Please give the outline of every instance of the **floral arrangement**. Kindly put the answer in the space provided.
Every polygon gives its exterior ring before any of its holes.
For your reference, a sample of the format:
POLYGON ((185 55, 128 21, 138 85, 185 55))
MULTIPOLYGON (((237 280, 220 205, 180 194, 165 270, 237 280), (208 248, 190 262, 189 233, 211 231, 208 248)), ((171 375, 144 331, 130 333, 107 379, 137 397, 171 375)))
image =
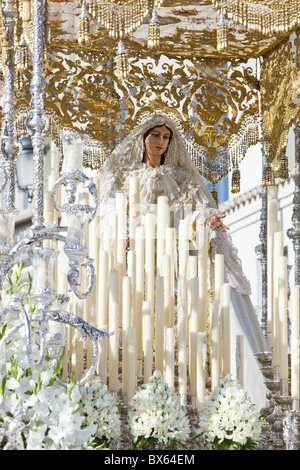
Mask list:
POLYGON ((148 383, 141 386, 132 399, 129 404, 129 426, 135 449, 146 450, 152 449, 158 446, 162 446, 169 450, 173 449, 177 449, 179 445, 183 446, 189 435, 189 424, 187 416, 182 408, 178 397, 168 386, 164 381, 161 375, 160 371, 155 371, 148 383))
MULTIPOLYGON (((27 357, 25 334, 24 328, 20 328, 1 351, 0 374, 0 448, 14 448, 28 450, 102 449, 120 434, 120 420, 117 407, 112 396, 108 392, 107 387, 101 383, 99 378, 95 377, 85 385, 80 385, 71 379, 67 387, 56 379, 57 374, 61 372, 64 351, 58 361, 54 362, 48 358, 38 367, 30 367, 27 357)), ((11 329, 18 323, 19 319, 13 312, 9 312, 1 321, 1 315, 11 296, 16 296, 21 299, 28 314, 34 311, 34 306, 30 298, 31 278, 28 283, 21 283, 22 264, 14 270, 13 275, 4 282, 0 312, 0 342, 3 337, 7 328, 11 329)), ((34 358, 38 358, 39 353, 38 333, 31 352, 34 358)), ((34 324, 32 323, 32 338, 34 338, 34 324)))
POLYGON ((246 393, 242 388, 230 375, 226 375, 225 379, 221 380, 220 385, 211 392, 203 407, 199 428, 199 434, 203 436, 206 440, 210 442, 213 450, 250 450, 254 448, 261 431, 261 423, 259 419, 259 415, 246 393))

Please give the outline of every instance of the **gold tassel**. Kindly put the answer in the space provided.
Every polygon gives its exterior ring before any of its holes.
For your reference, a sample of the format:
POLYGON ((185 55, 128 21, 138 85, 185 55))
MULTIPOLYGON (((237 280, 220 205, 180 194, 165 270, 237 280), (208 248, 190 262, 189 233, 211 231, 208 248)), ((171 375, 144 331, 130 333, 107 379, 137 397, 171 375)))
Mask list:
POLYGON ((275 183, 275 177, 270 164, 268 162, 267 164, 263 170, 263 181, 262 179, 263 186, 267 186, 274 185, 275 183))
POLYGON ((29 0, 23 0, 21 3, 21 15, 22 21, 30 21, 31 17, 31 1, 29 0))
POLYGON ((85 1, 83 1, 82 6, 82 10, 81 14, 79 18, 78 39, 78 43, 81 45, 89 44, 90 42, 90 15, 88 14, 85 1))
POLYGON ((231 190, 232 193, 236 193, 240 192, 240 181, 241 177, 239 168, 237 166, 233 169, 232 173, 231 190))
POLYGON ((218 52, 223 52, 228 50, 228 27, 226 23, 225 17, 223 13, 221 13, 219 22, 217 28, 217 48, 218 52))
POLYGON ((16 71, 15 78, 15 86, 16 90, 22 90, 24 86, 24 75, 22 71, 17 69, 16 71))
POLYGON ((128 56, 127 55, 124 45, 122 41, 119 42, 118 52, 116 57, 117 69, 117 73, 120 79, 124 79, 128 76, 129 72, 128 56))
POLYGON ((88 5, 88 9, 89 13, 93 19, 97 19, 98 13, 98 5, 96 0, 90 0, 89 4, 88 5))
POLYGON ((288 160, 287 156, 285 154, 280 157, 280 162, 279 177, 284 179, 288 179, 289 177, 288 160))
POLYGON ((210 191, 215 201, 217 206, 218 206, 218 192, 216 188, 214 182, 211 187, 211 191, 210 191))
POLYGON ((26 41, 25 40, 23 33, 20 40, 18 44, 17 49, 17 68, 19 71, 23 71, 27 70, 29 64, 30 58, 26 41))
POLYGON ((160 43, 160 29, 159 22, 156 10, 154 10, 153 13, 152 18, 149 24, 148 35, 148 48, 153 49, 158 48, 160 43))

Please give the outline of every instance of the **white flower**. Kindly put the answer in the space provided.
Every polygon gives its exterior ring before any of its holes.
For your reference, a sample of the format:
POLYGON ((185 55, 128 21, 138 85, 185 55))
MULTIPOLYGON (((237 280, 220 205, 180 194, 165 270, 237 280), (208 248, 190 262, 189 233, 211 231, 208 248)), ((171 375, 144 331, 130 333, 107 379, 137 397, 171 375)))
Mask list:
POLYGON ((155 379, 159 379, 161 376, 161 372, 159 370, 155 370, 153 374, 153 376, 155 379))
MULTIPOLYGON (((87 444, 95 437, 108 442, 120 435, 120 419, 117 406, 106 388, 97 377, 83 386, 72 383, 69 388, 56 381, 51 380, 55 375, 54 363, 45 360, 41 366, 32 368, 28 361, 26 328, 17 329, 11 339, 1 351, 0 366, 0 394, 1 416, 4 423, 10 422, 21 406, 23 417, 17 416, 16 420, 24 423, 17 432, 17 439, 24 444, 24 449, 37 450, 49 449, 54 450, 87 449, 93 448, 87 444)), ((19 285, 21 267, 16 267, 17 275, 13 275, 5 280, 0 307, 0 330, 3 335, 6 323, 8 332, 15 328, 21 319, 12 311, 5 311, 5 315, 1 315, 11 298, 16 296, 22 300, 25 309, 30 318, 31 313, 27 295, 29 285, 19 285)), ((40 355, 40 340, 38 328, 33 327, 31 331, 31 342, 33 359, 38 359, 40 355)))
POLYGON ((39 450, 43 448, 42 444, 47 430, 47 425, 41 425, 43 426, 35 427, 29 431, 29 434, 27 438, 27 450, 39 450))
POLYGON ((165 444, 172 440, 183 444, 189 436, 189 426, 188 419, 181 407, 179 399, 175 393, 171 390, 163 380, 160 371, 155 371, 148 383, 143 385, 137 392, 129 404, 129 420, 132 438, 135 443, 142 437, 146 439, 152 437, 165 444))
POLYGON ((19 381, 16 379, 12 377, 7 381, 6 386, 9 390, 15 390, 19 388, 19 381))
POLYGON ((92 381, 80 387, 81 399, 79 403, 79 408, 81 415, 84 417, 83 424, 91 424, 93 418, 93 423, 96 424, 96 436, 102 440, 104 439, 108 442, 120 435, 120 431, 121 423, 117 406, 111 394, 109 393, 106 385, 102 384, 99 377, 95 377, 92 381))
POLYGON ((199 434, 203 435, 207 440, 213 442, 217 439, 219 444, 225 439, 231 440, 242 445, 246 444, 249 437, 255 441, 259 437, 261 428, 258 412, 241 386, 228 375, 221 381, 220 386, 215 388, 210 394, 203 407, 201 418, 199 425, 199 434))

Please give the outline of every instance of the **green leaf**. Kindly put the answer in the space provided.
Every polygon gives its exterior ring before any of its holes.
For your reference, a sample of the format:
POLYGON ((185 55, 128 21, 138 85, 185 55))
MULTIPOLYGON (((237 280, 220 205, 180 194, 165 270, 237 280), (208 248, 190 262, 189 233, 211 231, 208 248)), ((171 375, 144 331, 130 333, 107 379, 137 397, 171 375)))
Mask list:
POLYGON ((2 380, 2 382, 0 386, 0 393, 3 398, 4 398, 5 394, 5 390, 7 379, 6 375, 5 375, 2 380))
POLYGON ((35 311, 35 307, 36 308, 34 303, 29 293, 27 296, 27 299, 28 303, 30 310, 31 314, 32 313, 35 311))
POLYGON ((7 329, 7 323, 3 323, 5 324, 2 324, 0 334, 0 340, 4 337, 6 329, 7 329))
MULTIPOLYGON (((63 366, 62 368, 62 366, 65 353, 65 346, 64 344, 62 353, 55 366, 53 372, 53 374, 49 382, 48 386, 52 386, 56 379, 57 375, 62 375, 63 366)), ((73 389, 75 382, 72 388, 73 389)), ((72 381, 71 382, 72 384, 72 381)))
POLYGON ((10 276, 8 276, 7 279, 10 286, 10 287, 6 292, 7 294, 11 294, 12 296, 13 292, 13 288, 14 284, 10 276))
POLYGON ((18 375, 18 368, 19 364, 18 360, 11 357, 9 358, 10 364, 10 374, 11 374, 13 378, 17 379, 18 375))
POLYGON ((29 285, 28 294, 30 293, 32 288, 32 284, 33 278, 29 272, 28 271, 29 285))
POLYGON ((32 389, 35 395, 37 395, 40 390, 41 390, 42 386, 42 381, 39 373, 38 372, 37 383, 36 381, 36 385, 35 387, 32 383, 32 389))

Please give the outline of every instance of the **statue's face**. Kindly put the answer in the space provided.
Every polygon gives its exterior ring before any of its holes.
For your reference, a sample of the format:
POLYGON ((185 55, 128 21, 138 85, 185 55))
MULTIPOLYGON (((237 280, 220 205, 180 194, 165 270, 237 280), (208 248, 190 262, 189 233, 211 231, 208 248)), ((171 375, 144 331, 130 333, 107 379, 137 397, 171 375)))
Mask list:
POLYGON ((157 127, 153 128, 148 135, 145 140, 145 145, 146 157, 151 157, 156 159, 160 158, 167 148, 170 140, 171 134, 170 130, 164 125, 157 127))

